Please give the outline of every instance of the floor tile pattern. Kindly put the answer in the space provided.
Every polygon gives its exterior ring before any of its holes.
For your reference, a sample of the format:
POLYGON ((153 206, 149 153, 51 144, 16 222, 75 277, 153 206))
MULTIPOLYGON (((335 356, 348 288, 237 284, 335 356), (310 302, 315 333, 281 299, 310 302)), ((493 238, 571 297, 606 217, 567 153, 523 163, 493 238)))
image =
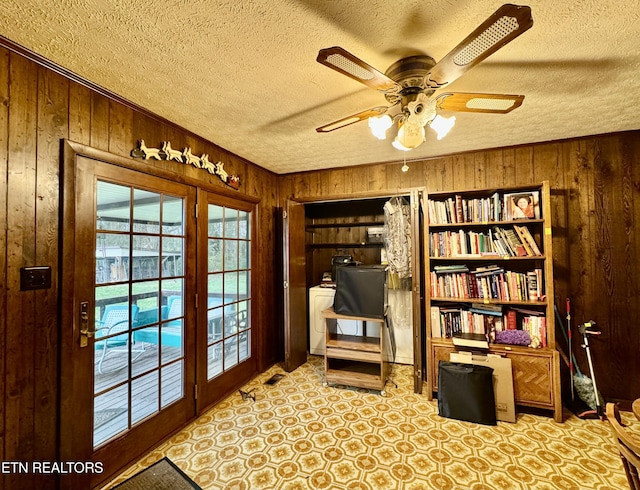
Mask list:
MULTIPOLYGON (((626 478, 607 423, 599 420, 581 420, 570 414, 561 425, 549 417, 519 413, 517 423, 498 422, 498 426, 486 426, 439 417, 436 402, 414 393, 410 366, 394 365, 384 398, 376 391, 337 386, 323 387, 323 357, 310 356, 308 362, 273 385, 262 384, 281 369, 276 365, 243 387, 244 392, 255 388, 255 401, 233 394, 116 478, 105 489, 110 488, 166 455, 204 489, 245 490, 275 490, 337 489, 360 490, 552 490, 615 490, 627 488, 626 478)), ((632 414, 623 413, 626 422, 633 425, 632 414)))

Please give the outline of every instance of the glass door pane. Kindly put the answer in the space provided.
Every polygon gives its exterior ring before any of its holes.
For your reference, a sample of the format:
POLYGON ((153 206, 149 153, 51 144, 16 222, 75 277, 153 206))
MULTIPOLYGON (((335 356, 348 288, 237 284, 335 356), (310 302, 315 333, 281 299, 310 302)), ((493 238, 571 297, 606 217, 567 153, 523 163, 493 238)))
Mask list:
POLYGON ((208 227, 207 248, 208 252, 207 287, 208 309, 207 380, 217 377, 251 357, 251 333, 250 310, 252 302, 250 283, 251 259, 250 255, 251 231, 251 213, 226 206, 208 204, 208 227))
POLYGON ((94 347, 94 416, 93 445, 94 449, 184 397, 185 354, 183 341, 184 335, 185 233, 183 198, 123 185, 97 180, 95 303, 96 332, 94 347))

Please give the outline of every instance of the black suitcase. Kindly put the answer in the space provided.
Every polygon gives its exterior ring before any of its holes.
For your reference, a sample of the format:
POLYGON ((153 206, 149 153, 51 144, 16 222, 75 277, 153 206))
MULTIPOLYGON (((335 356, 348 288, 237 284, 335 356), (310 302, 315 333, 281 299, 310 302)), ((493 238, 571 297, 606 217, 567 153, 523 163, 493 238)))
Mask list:
POLYGON ((471 364, 451 362, 440 360, 438 367, 438 405, 439 415, 444 417, 487 425, 496 425, 496 411, 493 382, 493 368, 486 366, 471 364))

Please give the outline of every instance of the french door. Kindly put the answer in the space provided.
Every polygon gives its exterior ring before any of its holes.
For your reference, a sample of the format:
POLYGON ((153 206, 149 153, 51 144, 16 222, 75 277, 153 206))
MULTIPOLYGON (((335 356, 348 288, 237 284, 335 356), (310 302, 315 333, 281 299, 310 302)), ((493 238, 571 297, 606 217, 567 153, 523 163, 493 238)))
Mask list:
POLYGON ((185 305, 194 305, 196 296, 195 263, 196 249, 195 188, 77 155, 74 176, 65 175, 65 191, 75 191, 64 199, 64 245, 62 297, 61 461, 95 461, 103 471, 91 474, 62 476, 62 486, 67 489, 93 486, 113 475, 136 457, 190 420, 195 415, 195 310, 185 305))
POLYGON ((200 190, 198 196, 198 324, 207 326, 198 330, 197 406, 199 411, 217 401, 255 374, 257 369, 256 340, 254 333, 254 310, 255 292, 252 286, 255 282, 256 271, 257 241, 253 239, 257 228, 257 217, 253 204, 240 200, 200 190))
POLYGON ((104 483, 136 459, 257 373, 257 353, 254 315, 257 245, 257 215, 254 203, 211 193, 193 183, 176 182, 168 171, 156 176, 135 169, 130 160, 67 142, 65 146, 63 171, 61 293, 61 354, 60 461, 92 461, 101 471, 60 475, 60 488, 90 488, 104 483))

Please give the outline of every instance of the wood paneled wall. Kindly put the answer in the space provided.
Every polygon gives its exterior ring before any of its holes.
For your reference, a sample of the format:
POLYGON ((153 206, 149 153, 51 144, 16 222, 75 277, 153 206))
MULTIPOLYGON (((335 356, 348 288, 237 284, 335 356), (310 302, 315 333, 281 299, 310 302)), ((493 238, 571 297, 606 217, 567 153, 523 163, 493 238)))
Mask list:
MULTIPOLYGON (((565 298, 571 299, 574 334, 573 348, 582 372, 589 374, 585 352, 581 349, 577 325, 591 319, 601 326, 603 334, 591 343, 598 389, 606 399, 628 401, 640 397, 640 330, 636 322, 640 315, 640 231, 634 225, 634 218, 640 218, 640 130, 625 133, 588 137, 558 142, 468 153, 420 161, 409 162, 409 172, 401 173, 402 162, 290 174, 279 178, 281 198, 303 199, 364 194, 376 191, 392 193, 412 187, 426 186, 427 191, 460 190, 550 181, 552 197, 553 241, 556 303, 562 319, 558 326, 566 331, 565 298)), ((566 351, 562 332, 557 331, 556 338, 566 351)))
MULTIPOLYGON (((58 394, 58 257, 61 246, 59 241, 60 165, 61 138, 65 138, 122 156, 128 156, 141 138, 151 147, 159 147, 163 141, 170 141, 175 149, 191 146, 194 154, 208 153, 211 161, 223 160, 227 172, 241 176, 241 188, 236 192, 227 187, 216 177, 193 167, 165 161, 153 161, 148 164, 205 182, 223 192, 260 198, 257 241, 267 244, 274 243, 277 199, 277 175, 243 160, 204 140, 105 96, 0 46, 0 285, 0 446, 0 461, 55 461, 57 446, 58 394), (51 289, 20 292, 19 268, 33 265, 51 265, 54 273, 51 289)), ((278 303, 277 290, 273 287, 275 248, 261 245, 257 264, 259 289, 255 304, 259 314, 259 368, 263 369, 276 362, 278 323, 273 305, 278 303)), ((52 478, 35 475, 0 476, 0 488, 15 489, 52 488, 52 478)))

